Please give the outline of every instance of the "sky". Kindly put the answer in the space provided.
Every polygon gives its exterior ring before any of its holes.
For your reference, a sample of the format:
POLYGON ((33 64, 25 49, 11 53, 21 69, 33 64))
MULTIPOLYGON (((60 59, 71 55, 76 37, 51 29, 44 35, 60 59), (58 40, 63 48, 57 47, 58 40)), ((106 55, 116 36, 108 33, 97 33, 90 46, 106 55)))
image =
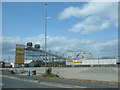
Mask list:
MULTIPOLYGON (((117 57, 118 43, 118 3, 116 2, 63 2, 47 2, 47 48, 53 52, 57 52, 62 55, 62 54, 66 54, 67 56, 67 51, 70 50, 81 50, 85 51, 90 52, 92 53, 94 57, 105 57, 103 56, 117 57)), ((33 42, 33 44, 40 44, 42 49, 43 48, 44 48, 45 17, 45 3, 43 2, 3 2, 2 5, 2 54, 2 59, 7 61, 9 57, 11 61, 15 61, 14 55, 15 57, 15 45, 18 44, 22 44, 26 45, 27 42, 33 42)))

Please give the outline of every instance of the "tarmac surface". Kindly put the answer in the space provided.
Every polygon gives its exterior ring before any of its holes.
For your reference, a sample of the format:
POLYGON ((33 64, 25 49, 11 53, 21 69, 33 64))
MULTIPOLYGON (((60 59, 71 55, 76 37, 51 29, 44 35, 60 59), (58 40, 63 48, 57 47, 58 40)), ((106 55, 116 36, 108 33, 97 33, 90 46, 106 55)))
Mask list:
POLYGON ((24 81, 20 80, 13 79, 9 78, 3 77, 3 80, 2 85, 3 83, 2 88, 58 88, 56 87, 50 86, 37 83, 29 82, 24 81))
MULTIPOLYGON (((52 73, 60 75, 60 78, 44 78, 39 76, 44 73, 45 73, 45 67, 34 67, 30 68, 2 68, 1 71, 2 69, 5 73, 6 71, 10 73, 9 70, 15 70, 13 71, 17 70, 18 74, 17 75, 15 74, 5 74, 9 77, 13 77, 18 78, 25 80, 32 80, 33 83, 33 81, 42 82, 40 83, 44 85, 43 86, 47 85, 48 88, 54 88, 55 86, 53 85, 56 85, 60 87, 61 88, 64 84, 65 86, 63 87, 69 87, 69 89, 72 85, 72 87, 76 86, 74 87, 89 88, 115 88, 117 89, 119 87, 118 82, 119 81, 118 78, 119 78, 118 75, 118 71, 119 71, 118 67, 52 67, 52 73), (22 71, 22 70, 26 71, 31 71, 31 72, 35 70, 36 70, 37 74, 38 75, 28 77, 26 73, 22 74, 18 72, 22 71), (50 87, 49 86, 50 84, 50 87)), ((7 82, 6 79, 5 78, 2 80, 1 87, 3 83, 4 85, 11 84, 13 83, 7 83, 10 82, 14 81, 15 80, 11 80, 7 82)), ((18 81, 17 81, 18 83, 20 82, 18 81)), ((12 85, 7 85, 10 86, 12 85)), ((4 74, 3 75, 4 77, 4 74)))
MULTIPOLYGON (((119 71, 118 67, 51 67, 52 69, 52 73, 57 74, 61 77, 63 78, 74 79, 90 80, 102 81, 115 82, 119 82, 118 79, 118 69, 119 71)), ((41 74, 45 73, 45 67, 33 67, 31 68, 8 68, 11 70, 16 70, 20 71, 18 70, 23 70, 23 69, 27 71, 29 71, 30 69, 31 72, 35 70, 36 70, 37 75, 41 75, 41 74)), ((22 75, 27 75, 25 74, 19 74, 22 75)), ((4 69, 6 69, 5 67, 4 69)))
POLYGON ((39 77, 33 76, 13 75, 7 74, 3 74, 2 78, 3 77, 2 85, 3 83, 3 88, 118 88, 118 85, 116 85, 102 84, 91 82, 87 82, 77 81, 73 81, 64 79, 48 78, 39 77))

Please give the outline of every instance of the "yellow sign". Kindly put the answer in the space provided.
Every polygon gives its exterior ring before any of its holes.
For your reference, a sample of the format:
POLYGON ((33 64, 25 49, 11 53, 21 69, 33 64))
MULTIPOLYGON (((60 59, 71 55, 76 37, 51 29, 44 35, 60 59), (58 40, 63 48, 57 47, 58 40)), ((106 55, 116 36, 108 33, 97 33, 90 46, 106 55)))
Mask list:
POLYGON ((74 62, 71 60, 67 60, 67 62, 74 62))
POLYGON ((81 62, 73 62, 76 63, 83 63, 81 62))
POLYGON ((15 60, 15 64, 24 64, 24 50, 25 46, 23 45, 17 44, 16 47, 16 51, 15 60))

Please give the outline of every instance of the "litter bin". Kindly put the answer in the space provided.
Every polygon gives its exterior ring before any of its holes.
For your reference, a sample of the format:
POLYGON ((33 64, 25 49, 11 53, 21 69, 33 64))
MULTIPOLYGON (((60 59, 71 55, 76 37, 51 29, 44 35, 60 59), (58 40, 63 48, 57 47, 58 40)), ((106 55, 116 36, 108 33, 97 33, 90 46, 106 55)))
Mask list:
POLYGON ((52 69, 50 68, 48 68, 46 72, 48 74, 52 74, 52 69))
POLYGON ((34 70, 33 72, 32 70, 32 75, 36 75, 36 70, 34 70))

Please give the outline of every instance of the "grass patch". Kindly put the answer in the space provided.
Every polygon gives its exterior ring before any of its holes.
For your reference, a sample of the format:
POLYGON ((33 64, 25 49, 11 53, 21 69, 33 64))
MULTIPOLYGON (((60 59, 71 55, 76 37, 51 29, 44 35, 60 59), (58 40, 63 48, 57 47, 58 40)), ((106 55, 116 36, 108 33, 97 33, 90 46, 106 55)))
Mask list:
POLYGON ((55 74, 43 74, 40 76, 47 77, 61 77, 59 75, 55 74))

